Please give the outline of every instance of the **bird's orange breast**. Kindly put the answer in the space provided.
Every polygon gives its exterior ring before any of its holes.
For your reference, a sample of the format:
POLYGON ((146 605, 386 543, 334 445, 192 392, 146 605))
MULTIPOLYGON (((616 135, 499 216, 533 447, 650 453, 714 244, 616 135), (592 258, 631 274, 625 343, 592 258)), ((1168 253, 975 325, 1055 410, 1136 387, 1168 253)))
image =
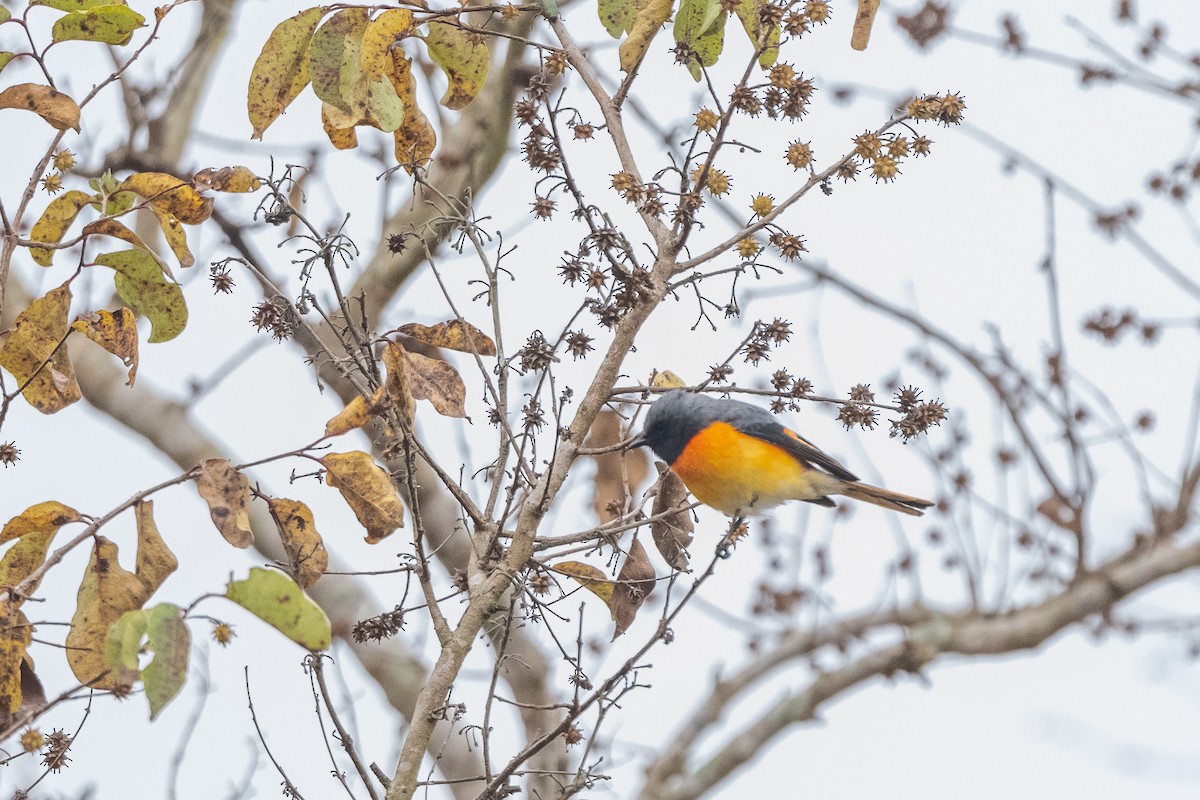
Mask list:
POLYGON ((831 477, 809 468, 780 447, 742 432, 726 422, 714 422, 703 429, 692 438, 671 467, 698 500, 727 514, 753 514, 790 499, 814 499, 828 494, 827 479, 831 477))

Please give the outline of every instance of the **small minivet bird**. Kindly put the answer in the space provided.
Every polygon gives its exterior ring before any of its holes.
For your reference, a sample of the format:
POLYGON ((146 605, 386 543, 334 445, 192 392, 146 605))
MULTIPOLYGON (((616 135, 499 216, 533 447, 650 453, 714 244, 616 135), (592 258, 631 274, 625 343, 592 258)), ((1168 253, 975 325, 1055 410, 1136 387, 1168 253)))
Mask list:
POLYGON ((677 389, 668 392, 650 406, 642 433, 630 443, 630 447, 648 446, 668 464, 698 500, 735 518, 758 514, 789 500, 800 500, 828 507, 836 507, 829 495, 841 495, 918 517, 935 503, 860 482, 858 478, 830 456, 778 422, 771 413, 759 407, 733 399, 722 399, 677 389))

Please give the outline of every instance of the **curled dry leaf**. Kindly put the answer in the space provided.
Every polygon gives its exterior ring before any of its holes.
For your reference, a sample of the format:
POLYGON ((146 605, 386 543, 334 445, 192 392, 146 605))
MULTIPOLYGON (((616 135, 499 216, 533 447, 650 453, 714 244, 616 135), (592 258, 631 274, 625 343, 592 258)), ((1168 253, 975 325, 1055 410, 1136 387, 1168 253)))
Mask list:
POLYGON ((665 370, 660 372, 656 371, 652 374, 650 385, 655 388, 666 389, 685 388, 687 385, 685 381, 672 371, 665 370))
MULTIPOLYGON (((6 523, 0 533, 0 543, 19 540, 5 552, 0 562, 0 587, 18 587, 44 563, 50 544, 63 525, 79 521, 81 517, 76 510, 56 501, 48 501, 32 506, 6 523)), ((38 581, 29 586, 23 587, 23 596, 13 596, 9 601, 15 606, 21 604, 26 596, 35 591, 38 581)))
POLYGON ((153 520, 151 501, 142 501, 135 507, 138 535, 138 545, 134 572, 126 571, 119 563, 117 545, 104 537, 98 537, 77 595, 77 606, 66 640, 68 662, 79 682, 98 688, 128 687, 109 671, 106 661, 106 643, 109 629, 124 613, 142 608, 147 600, 177 567, 177 561, 161 537, 153 520))
POLYGON ((102 310, 78 316, 71 327, 119 358, 125 366, 129 368, 127 386, 134 386, 138 364, 138 336, 135 313, 130 309, 123 307, 113 312, 102 310))
POLYGON ((68 333, 67 319, 71 298, 69 284, 63 284, 33 302, 17 316, 15 323, 0 352, 0 366, 9 371, 16 380, 16 386, 23 386, 22 395, 28 403, 44 414, 52 414, 79 400, 82 396, 66 347, 59 346, 68 333))
POLYGON ((582 562, 564 562, 549 566, 552 571, 568 575, 605 602, 615 623, 614 640, 627 630, 647 597, 652 593, 656 580, 655 572, 642 545, 635 537, 631 545, 629 552, 615 581, 610 579, 598 568, 582 562))
POLYGON ((201 462, 197 486, 198 492, 208 505, 213 523, 229 543, 236 547, 247 548, 253 540, 249 517, 249 505, 251 501, 248 478, 233 467, 227 459, 211 458, 201 462))
POLYGON ((268 503, 271 514, 278 528, 284 546, 292 565, 293 577, 302 588, 308 588, 320 578, 328 567, 328 553, 316 528, 311 511, 304 503, 286 499, 270 499, 268 503))
POLYGON ((410 323, 400 326, 399 332, 413 338, 431 345, 461 352, 474 353, 485 356, 495 356, 497 351, 493 340, 482 331, 464 320, 456 319, 429 326, 416 323, 410 323))
POLYGON ((352 399, 343 410, 328 421, 324 433, 324 437, 330 437, 343 434, 366 425, 379 414, 387 398, 387 392, 386 387, 381 387, 374 392, 370 400, 359 395, 352 399))
POLYGON ((0 93, 0 109, 9 108, 30 111, 40 116, 54 128, 61 131, 69 128, 79 132, 80 108, 71 97, 45 85, 27 83, 10 86, 0 93))
POLYGON ((203 196, 187 181, 167 173, 155 172, 145 172, 131 174, 121 185, 122 190, 131 191, 152 204, 168 212, 183 223, 195 225, 204 222, 211 216, 214 203, 213 198, 203 196))
POLYGON ((876 14, 880 5, 880 0, 858 0, 858 7, 854 22, 851 44, 852 48, 859 51, 863 51, 867 48, 876 14))
MULTIPOLYGON (((600 522, 607 522, 619 516, 628 499, 627 490, 641 486, 647 478, 649 458, 643 448, 629 451, 616 450, 595 455, 596 470, 593 506, 600 522)), ((587 448, 602 448, 615 445, 622 440, 623 422, 621 415, 611 409, 605 409, 600 412, 592 426, 584 445, 587 448)))
POLYGON ((418 400, 428 400, 441 415, 459 418, 467 418, 465 411, 465 385, 458 371, 447 362, 415 353, 405 352, 405 368, 407 373, 409 389, 413 397, 418 400))
POLYGON ((641 62, 651 42, 665 22, 669 19, 673 6, 672 0, 647 0, 638 10, 628 36, 619 48, 620 69, 625 72, 633 72, 641 62))
POLYGON ((261 187, 261 181, 252 170, 244 166, 233 166, 218 168, 206 168, 196 173, 193 177, 193 183, 197 188, 230 193, 246 193, 256 191, 261 187))
POLYGON ((393 48, 391 52, 392 68, 387 74, 404 109, 404 116, 400 126, 394 131, 395 155, 398 163, 411 175, 416 168, 427 165, 436 146, 437 139, 435 130, 418 104, 416 96, 416 83, 411 73, 412 62, 400 48, 393 48))
POLYGON ((645 600, 653 592, 656 581, 656 574, 640 541, 634 538, 618 576, 609 606, 615 625, 614 640, 628 629, 645 600))
POLYGON ((331 453, 318 460, 326 467, 326 484, 339 490, 359 521, 367 530, 366 542, 373 544, 379 542, 404 524, 404 506, 388 474, 374 462, 369 454, 359 451, 345 453, 331 453))
POLYGON ((652 510, 653 516, 657 517, 674 509, 682 509, 651 523, 651 531, 657 549, 667 563, 676 570, 687 570, 689 566, 689 557, 686 550, 693 541, 694 522, 687 506, 687 489, 677 475, 661 462, 654 462, 659 474, 659 480, 655 490, 656 494, 652 510))
POLYGON ((400 345, 389 341, 384 347, 382 358, 386 370, 385 391, 395 404, 403 424, 411 426, 415 412, 415 401, 410 385, 405 348, 400 345))

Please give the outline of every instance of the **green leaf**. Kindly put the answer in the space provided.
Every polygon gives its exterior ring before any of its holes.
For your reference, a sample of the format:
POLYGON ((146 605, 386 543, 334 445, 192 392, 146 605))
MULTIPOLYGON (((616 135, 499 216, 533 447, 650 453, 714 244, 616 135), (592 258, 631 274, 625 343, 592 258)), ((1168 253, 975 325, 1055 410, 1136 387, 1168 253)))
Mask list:
POLYGON ((0 23, 8 21, 11 17, 11 13, 5 6, 0 6, 0 23))
POLYGON ((336 13, 314 33, 308 51, 308 66, 314 92, 323 101, 340 109, 356 119, 366 120, 368 93, 367 80, 362 68, 361 55, 363 36, 369 22, 368 8, 358 7, 344 9, 336 13))
POLYGON ((614 38, 619 38, 623 34, 631 31, 638 12, 638 0, 598 0, 598 12, 599 18, 608 33, 614 38))
POLYGON ((315 7, 303 11, 276 26, 265 43, 253 67, 248 86, 247 107, 249 118, 254 130, 251 139, 261 139, 263 133, 309 83, 308 50, 316 26, 328 11, 328 7, 315 7))
POLYGON ((122 685, 131 686, 140 674, 139 657, 147 626, 146 616, 142 608, 126 612, 109 627, 105 641, 105 664, 116 681, 122 685))
POLYGON ((2 71, 15 56, 16 54, 6 51, 0 51, 0 71, 2 71))
POLYGON ((719 0, 683 0, 675 17, 674 36, 676 42, 685 45, 694 51, 699 61, 691 59, 686 64, 694 79, 699 81, 701 77, 700 66, 711 66, 716 63, 723 48, 724 28, 727 15, 722 9, 719 0))
POLYGON ((149 609, 137 609, 125 613, 109 627, 105 641, 105 662, 113 678, 122 685, 129 686, 140 677, 143 682, 151 713, 151 721, 177 695, 186 680, 190 641, 190 632, 183 620, 181 608, 172 604, 164 603, 149 609), (145 641, 154 655, 144 669, 140 669, 139 664, 145 641))
POLYGON ((229 582, 226 597, 249 611, 300 645, 310 650, 326 650, 331 644, 331 625, 323 610, 307 597, 292 579, 277 571, 255 567, 246 580, 229 582))
POLYGON ((448 23, 430 22, 428 32, 423 38, 430 57, 445 73, 449 82, 446 92, 440 101, 443 106, 455 110, 465 108, 478 94, 484 85, 490 61, 490 53, 481 36, 466 32, 448 23))
POLYGON ((181 287, 177 284, 166 280, 158 263, 149 252, 139 249, 133 249, 96 256, 95 263, 114 269, 116 290, 123 300, 151 321, 150 343, 165 342, 178 336, 186 326, 188 314, 181 287))
POLYGON ((146 632, 155 657, 142 672, 142 678, 150 708, 150 720, 155 719, 158 714, 179 692, 186 680, 190 642, 190 632, 183 620, 181 608, 168 603, 163 603, 142 612, 146 620, 146 632))
POLYGON ((379 129, 386 132, 392 132, 400 128, 404 121, 405 113, 405 107, 389 78, 384 80, 370 83, 369 90, 368 107, 371 118, 379 129))
POLYGON ((131 39, 134 31, 145 26, 145 17, 125 5, 112 3, 92 6, 80 11, 72 11, 55 22, 52 31, 52 38, 54 42, 73 40, 98 42, 114 45, 127 45, 131 39))
MULTIPOLYGON (((764 30, 759 13, 768 0, 744 0, 736 7, 736 12, 753 47, 759 46, 759 39, 764 30)), ((766 47, 758 59, 760 66, 765 69, 773 65, 778 58, 780 35, 780 28, 777 23, 771 25, 766 34, 766 47)))
POLYGON ((43 6, 66 12, 81 11, 104 5, 126 5, 125 0, 30 0, 28 6, 43 6))

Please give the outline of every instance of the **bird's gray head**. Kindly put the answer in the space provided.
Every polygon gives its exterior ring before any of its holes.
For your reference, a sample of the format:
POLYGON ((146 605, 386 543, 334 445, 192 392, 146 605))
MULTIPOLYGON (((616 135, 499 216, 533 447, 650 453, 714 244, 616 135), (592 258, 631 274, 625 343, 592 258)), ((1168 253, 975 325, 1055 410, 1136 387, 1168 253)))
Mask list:
POLYGON ((676 460, 693 436, 712 421, 711 413, 707 408, 712 398, 676 389, 666 393, 653 403, 647 415, 641 435, 631 442, 630 447, 649 446, 658 456, 669 464, 676 460))

